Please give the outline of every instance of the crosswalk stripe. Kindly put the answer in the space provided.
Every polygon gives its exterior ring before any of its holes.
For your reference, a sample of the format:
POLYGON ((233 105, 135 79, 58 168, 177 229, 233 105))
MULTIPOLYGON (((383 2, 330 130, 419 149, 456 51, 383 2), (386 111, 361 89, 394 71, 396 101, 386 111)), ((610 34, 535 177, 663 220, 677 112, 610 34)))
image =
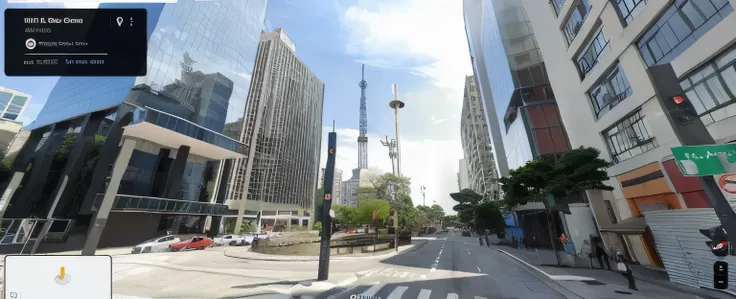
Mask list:
MULTIPOLYGON (((385 283, 380 283, 380 282, 372 286, 361 294, 363 296, 374 296, 379 291, 387 284, 385 283)), ((424 298, 427 299, 429 298, 424 298)))
POLYGON ((476 296, 474 296, 474 299, 488 299, 486 297, 476 296))
POLYGON ((459 295, 455 293, 448 293, 447 298, 448 299, 458 299, 459 297, 459 295))
POLYGON ((428 299, 430 298, 431 290, 426 289, 422 289, 419 294, 417 299, 428 299))
POLYGON ((403 286, 399 286, 394 289, 394 291, 386 298, 389 299, 401 299, 401 298, 403 294, 408 288, 409 287, 403 286))

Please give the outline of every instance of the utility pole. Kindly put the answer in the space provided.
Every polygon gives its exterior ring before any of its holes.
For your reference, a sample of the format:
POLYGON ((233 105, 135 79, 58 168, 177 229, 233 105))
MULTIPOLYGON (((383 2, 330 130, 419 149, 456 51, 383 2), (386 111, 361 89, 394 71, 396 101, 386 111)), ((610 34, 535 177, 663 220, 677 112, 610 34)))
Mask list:
POLYGON ((394 109, 395 115, 395 123, 396 145, 396 174, 400 177, 402 176, 401 171, 401 152, 399 126, 399 110, 405 106, 404 102, 399 100, 398 89, 398 85, 393 83, 392 87, 394 96, 394 100, 389 103, 390 108, 394 109))
POLYGON ((323 183, 324 197, 324 202, 322 208, 322 222, 321 237, 320 252, 318 270, 318 281, 328 280, 329 272, 330 248, 332 229, 331 203, 333 187, 335 162, 336 148, 336 134, 333 127, 333 132, 328 133, 328 154, 323 183))
MULTIPOLYGON (((648 70, 650 80, 652 80, 657 97, 678 139, 683 146, 715 146, 715 141, 703 123, 693 105, 689 100, 680 85, 672 66, 667 64, 652 66, 648 70)), ((734 255, 733 246, 736 242, 736 214, 724 196, 712 173, 701 173, 706 171, 705 167, 700 167, 692 160, 684 160, 696 165, 696 172, 701 171, 698 175, 702 186, 721 223, 727 234, 729 243, 729 254, 734 255)), ((679 148, 672 148, 678 164, 685 175, 690 173, 685 173, 686 167, 680 164, 684 159, 679 158, 676 152, 679 148)))
POLYGON ((396 153, 395 148, 396 150, 396 139, 393 139, 389 140, 387 135, 385 141, 380 141, 383 146, 388 147, 389 153, 389 157, 391 161, 392 165, 392 172, 395 176, 396 174, 396 167, 395 163, 396 153))

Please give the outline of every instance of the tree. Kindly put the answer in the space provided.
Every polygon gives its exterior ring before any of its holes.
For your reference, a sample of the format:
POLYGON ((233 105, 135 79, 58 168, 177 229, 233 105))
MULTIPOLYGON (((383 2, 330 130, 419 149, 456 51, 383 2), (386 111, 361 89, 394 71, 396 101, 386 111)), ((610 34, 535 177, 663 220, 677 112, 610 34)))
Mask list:
POLYGON ((410 184, 411 185, 409 177, 402 176, 400 177, 391 173, 386 173, 379 176, 373 176, 368 179, 375 188, 376 195, 378 199, 391 200, 395 200, 391 197, 390 186, 393 185, 394 187, 398 198, 399 194, 411 194, 410 184))
POLYGON ((390 214, 390 206, 389 202, 385 200, 375 199, 368 199, 361 201, 359 200, 358 206, 356 214, 356 221, 359 223, 368 224, 373 223, 373 210, 378 211, 378 219, 383 220, 387 218, 390 214))
POLYGON ((505 224, 501 207, 499 203, 494 201, 484 201, 479 203, 474 211, 475 221, 478 229, 483 230, 487 229, 496 234, 500 234, 504 232, 505 224))
MULTIPOLYGON (((523 205, 529 202, 540 202, 544 203, 553 250, 555 250, 555 226, 552 222, 550 202, 550 197, 563 198, 573 195, 581 196, 584 191, 592 189, 613 190, 613 188, 602 183, 609 179, 606 170, 611 164, 599 157, 600 151, 594 148, 587 148, 581 147, 564 153, 542 156, 529 161, 525 165, 510 172, 508 177, 503 177, 499 181, 504 192, 504 202, 509 208, 518 205, 523 205)), ((558 264, 560 263, 559 256, 557 256, 558 264)))
POLYGON ((335 212, 335 220, 334 218, 335 223, 339 224, 352 225, 356 223, 357 208, 352 206, 336 205, 332 205, 332 207, 335 212))
POLYGON ((451 193, 450 196, 459 203, 452 208, 457 212, 458 221, 468 224, 473 221, 474 215, 474 210, 477 204, 481 201, 483 197, 475 192, 471 189, 466 188, 456 193, 451 193))

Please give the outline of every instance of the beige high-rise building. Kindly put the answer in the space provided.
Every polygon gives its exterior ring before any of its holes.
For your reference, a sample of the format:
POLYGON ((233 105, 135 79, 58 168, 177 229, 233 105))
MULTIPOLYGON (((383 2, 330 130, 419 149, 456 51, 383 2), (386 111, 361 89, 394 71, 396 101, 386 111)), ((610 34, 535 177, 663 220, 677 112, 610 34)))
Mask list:
POLYGON ((243 200, 247 200, 245 209, 251 212, 260 210, 293 212, 302 209, 312 212, 314 203, 314 188, 318 181, 322 126, 322 111, 324 95, 324 85, 296 55, 296 47, 282 28, 262 34, 253 73, 240 140, 249 147, 247 158, 237 160, 234 164, 229 186, 228 203, 231 209, 238 209, 243 200))

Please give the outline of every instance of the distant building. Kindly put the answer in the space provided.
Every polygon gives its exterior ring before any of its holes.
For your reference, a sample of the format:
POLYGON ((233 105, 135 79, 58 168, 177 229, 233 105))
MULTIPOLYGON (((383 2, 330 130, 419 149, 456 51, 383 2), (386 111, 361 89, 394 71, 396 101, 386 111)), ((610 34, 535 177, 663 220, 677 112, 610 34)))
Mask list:
MULTIPOLYGON (((332 203, 336 204, 340 204, 344 205, 341 200, 342 200, 341 196, 341 190, 342 170, 335 168, 334 172, 332 192, 332 203)), ((325 173, 326 169, 321 167, 320 183, 316 188, 323 188, 324 186, 325 173)))
POLYGON ((17 120, 22 114, 31 98, 31 96, 27 94, 0 86, 0 119, 17 120))
POLYGON ((31 98, 30 95, 6 88, 0 86, 0 156, 3 156, 9 152, 10 152, 10 147, 17 135, 22 130, 23 124, 17 120, 24 110, 31 98))
MULTIPOLYGON (((271 32, 262 33, 255 64, 250 91, 248 95, 244 124, 238 140, 250 148, 246 158, 236 160, 229 185, 228 204, 231 210, 238 210, 241 204, 245 204, 246 211, 253 214, 260 210, 281 215, 288 213, 293 216, 299 210, 312 211, 314 206, 314 186, 318 182, 322 124, 322 112, 324 96, 324 85, 295 54, 296 47, 283 29, 277 29, 271 32)), ((298 221, 307 220, 306 215, 298 221)))
POLYGON ((498 200, 500 195, 498 185, 495 181, 498 177, 497 175, 495 161, 492 150, 491 140, 488 131, 488 125, 484 116, 482 106, 474 76, 467 76, 461 116, 461 139, 467 170, 469 188, 491 200, 498 200))
POLYGON ((470 185, 468 173, 468 167, 465 159, 459 159, 459 170, 457 175, 458 177, 458 189, 459 191, 465 189, 470 188, 470 185))

